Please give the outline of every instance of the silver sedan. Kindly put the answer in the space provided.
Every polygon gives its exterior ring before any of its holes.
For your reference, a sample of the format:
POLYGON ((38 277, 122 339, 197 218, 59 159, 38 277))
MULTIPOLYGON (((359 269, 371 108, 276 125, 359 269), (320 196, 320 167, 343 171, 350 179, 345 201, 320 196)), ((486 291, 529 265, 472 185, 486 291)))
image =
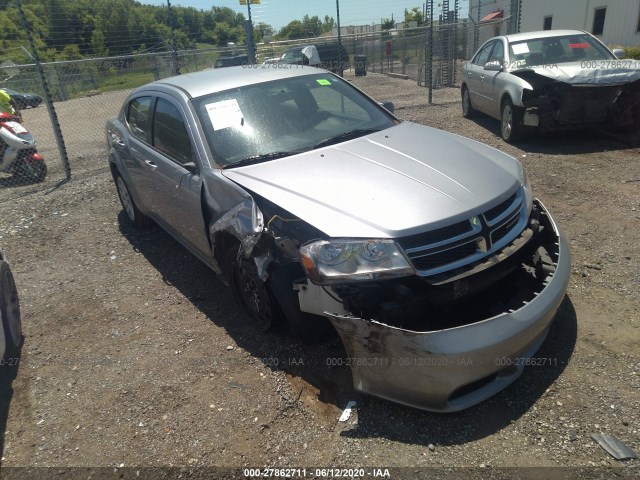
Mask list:
MULTIPOLYGON (((516 141, 528 130, 554 131, 591 125, 605 126, 609 128, 632 127, 640 124, 640 63, 634 60, 620 59, 595 37, 585 32, 570 30, 557 30, 522 33, 492 38, 481 46, 471 60, 465 64, 461 89, 463 115, 469 119, 478 111, 501 121, 501 137, 508 142, 516 141)), ((625 51, 615 51, 620 57, 625 51)))
POLYGON ((345 345, 357 390, 416 407, 445 412, 470 407, 514 382, 544 340, 564 295, 569 277, 569 253, 566 241, 544 205, 534 198, 524 169, 516 159, 487 146, 456 135, 398 119, 391 104, 379 104, 341 78, 323 70, 301 66, 253 68, 233 67, 169 78, 143 86, 129 95, 118 116, 107 123, 109 165, 127 218, 139 228, 155 220, 202 261, 221 274, 257 330, 267 331, 283 322, 301 339, 314 341, 336 330, 345 345))

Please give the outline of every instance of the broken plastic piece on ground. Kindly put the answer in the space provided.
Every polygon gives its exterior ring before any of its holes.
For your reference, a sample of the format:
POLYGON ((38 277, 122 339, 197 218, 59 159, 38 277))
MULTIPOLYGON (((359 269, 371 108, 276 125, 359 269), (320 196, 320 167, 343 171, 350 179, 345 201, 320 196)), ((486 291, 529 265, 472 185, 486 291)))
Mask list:
POLYGON ((353 407, 354 409, 357 405, 357 401, 349 401, 346 406, 339 419, 339 422, 345 422, 350 418, 353 407))
POLYGON ((619 440, 612 436, 604 434, 593 433, 591 436, 595 441, 599 443, 601 447, 617 460, 625 460, 637 458, 637 454, 623 443, 619 440))

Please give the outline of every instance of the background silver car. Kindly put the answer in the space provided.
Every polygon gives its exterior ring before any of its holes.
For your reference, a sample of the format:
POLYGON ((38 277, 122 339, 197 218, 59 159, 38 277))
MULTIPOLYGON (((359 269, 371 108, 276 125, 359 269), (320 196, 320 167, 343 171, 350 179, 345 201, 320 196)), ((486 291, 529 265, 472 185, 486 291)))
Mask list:
POLYGON ((554 30, 522 33, 495 37, 483 44, 471 60, 465 64, 461 89, 463 116, 472 117, 477 110, 501 121, 501 137, 508 142, 517 141, 523 131, 536 129, 549 131, 588 125, 615 127, 640 125, 640 63, 634 60, 619 59, 599 40, 586 32, 571 30, 554 30))
POLYGON ((143 226, 153 219, 215 271, 223 274, 239 303, 258 329, 271 330, 282 320, 304 340, 317 340, 334 326, 350 357, 355 389, 388 399, 434 411, 455 411, 480 402, 514 381, 543 341, 565 293, 569 275, 568 245, 544 206, 534 198, 522 165, 514 158, 469 139, 399 119, 349 83, 326 71, 300 66, 265 68, 232 67, 165 79, 137 89, 128 97, 118 117, 107 123, 109 163, 124 210, 134 225, 143 226))

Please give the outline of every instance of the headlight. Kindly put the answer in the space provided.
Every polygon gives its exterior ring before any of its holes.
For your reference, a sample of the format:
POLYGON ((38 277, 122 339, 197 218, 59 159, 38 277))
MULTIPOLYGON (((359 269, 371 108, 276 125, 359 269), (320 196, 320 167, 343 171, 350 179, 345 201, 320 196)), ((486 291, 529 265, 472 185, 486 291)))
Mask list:
POLYGON ((302 246, 299 251, 302 265, 308 278, 317 284, 330 284, 378 279, 411 275, 414 271, 393 240, 361 240, 327 241, 322 240, 310 243, 302 246))
POLYGON ((521 186, 524 188, 525 193, 525 197, 527 205, 527 211, 530 215, 532 209, 533 201, 533 195, 529 179, 524 167, 520 163, 520 170, 519 174, 521 186))

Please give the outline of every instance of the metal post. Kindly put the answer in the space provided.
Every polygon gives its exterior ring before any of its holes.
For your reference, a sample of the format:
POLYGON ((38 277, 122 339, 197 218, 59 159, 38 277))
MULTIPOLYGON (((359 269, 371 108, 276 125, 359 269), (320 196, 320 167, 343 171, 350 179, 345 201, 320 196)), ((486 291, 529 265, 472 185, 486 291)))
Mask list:
POLYGON ((169 25, 171 32, 171 42, 172 54, 174 66, 174 75, 180 75, 180 70, 178 62, 177 46, 177 42, 175 34, 175 31, 173 23, 173 18, 170 0, 167 0, 168 12, 168 19, 169 25))
POLYGON ((340 17, 339 0, 336 0, 337 15, 337 19, 338 39, 338 43, 340 46, 341 42, 341 32, 340 21, 340 17))
POLYGON ((433 18, 434 14, 433 5, 433 0, 429 0, 430 27, 429 28, 429 40, 428 44, 429 50, 429 55, 427 63, 428 79, 429 91, 428 96, 428 100, 429 104, 433 104, 433 18))
MULTIPOLYGON (((342 59, 342 49, 339 47, 343 44, 341 44, 341 34, 340 19, 339 0, 336 0, 337 18, 338 38, 339 52, 338 50, 339 74, 342 77, 344 73, 342 67, 343 64, 342 59)), ((348 59, 347 57, 347 61, 348 63, 348 59)))
POLYGON ((253 28, 251 14, 251 0, 247 0, 248 14, 248 21, 246 25, 247 47, 248 63, 251 65, 255 64, 255 48, 253 40, 253 28))
POLYGON ((28 40, 31 51, 31 55, 33 59, 40 78, 41 85, 44 93, 45 101, 56 139, 67 181, 71 179, 71 170, 68 156, 63 136, 51 95, 44 73, 27 20, 22 7, 21 0, 16 0, 16 6, 28 40))

